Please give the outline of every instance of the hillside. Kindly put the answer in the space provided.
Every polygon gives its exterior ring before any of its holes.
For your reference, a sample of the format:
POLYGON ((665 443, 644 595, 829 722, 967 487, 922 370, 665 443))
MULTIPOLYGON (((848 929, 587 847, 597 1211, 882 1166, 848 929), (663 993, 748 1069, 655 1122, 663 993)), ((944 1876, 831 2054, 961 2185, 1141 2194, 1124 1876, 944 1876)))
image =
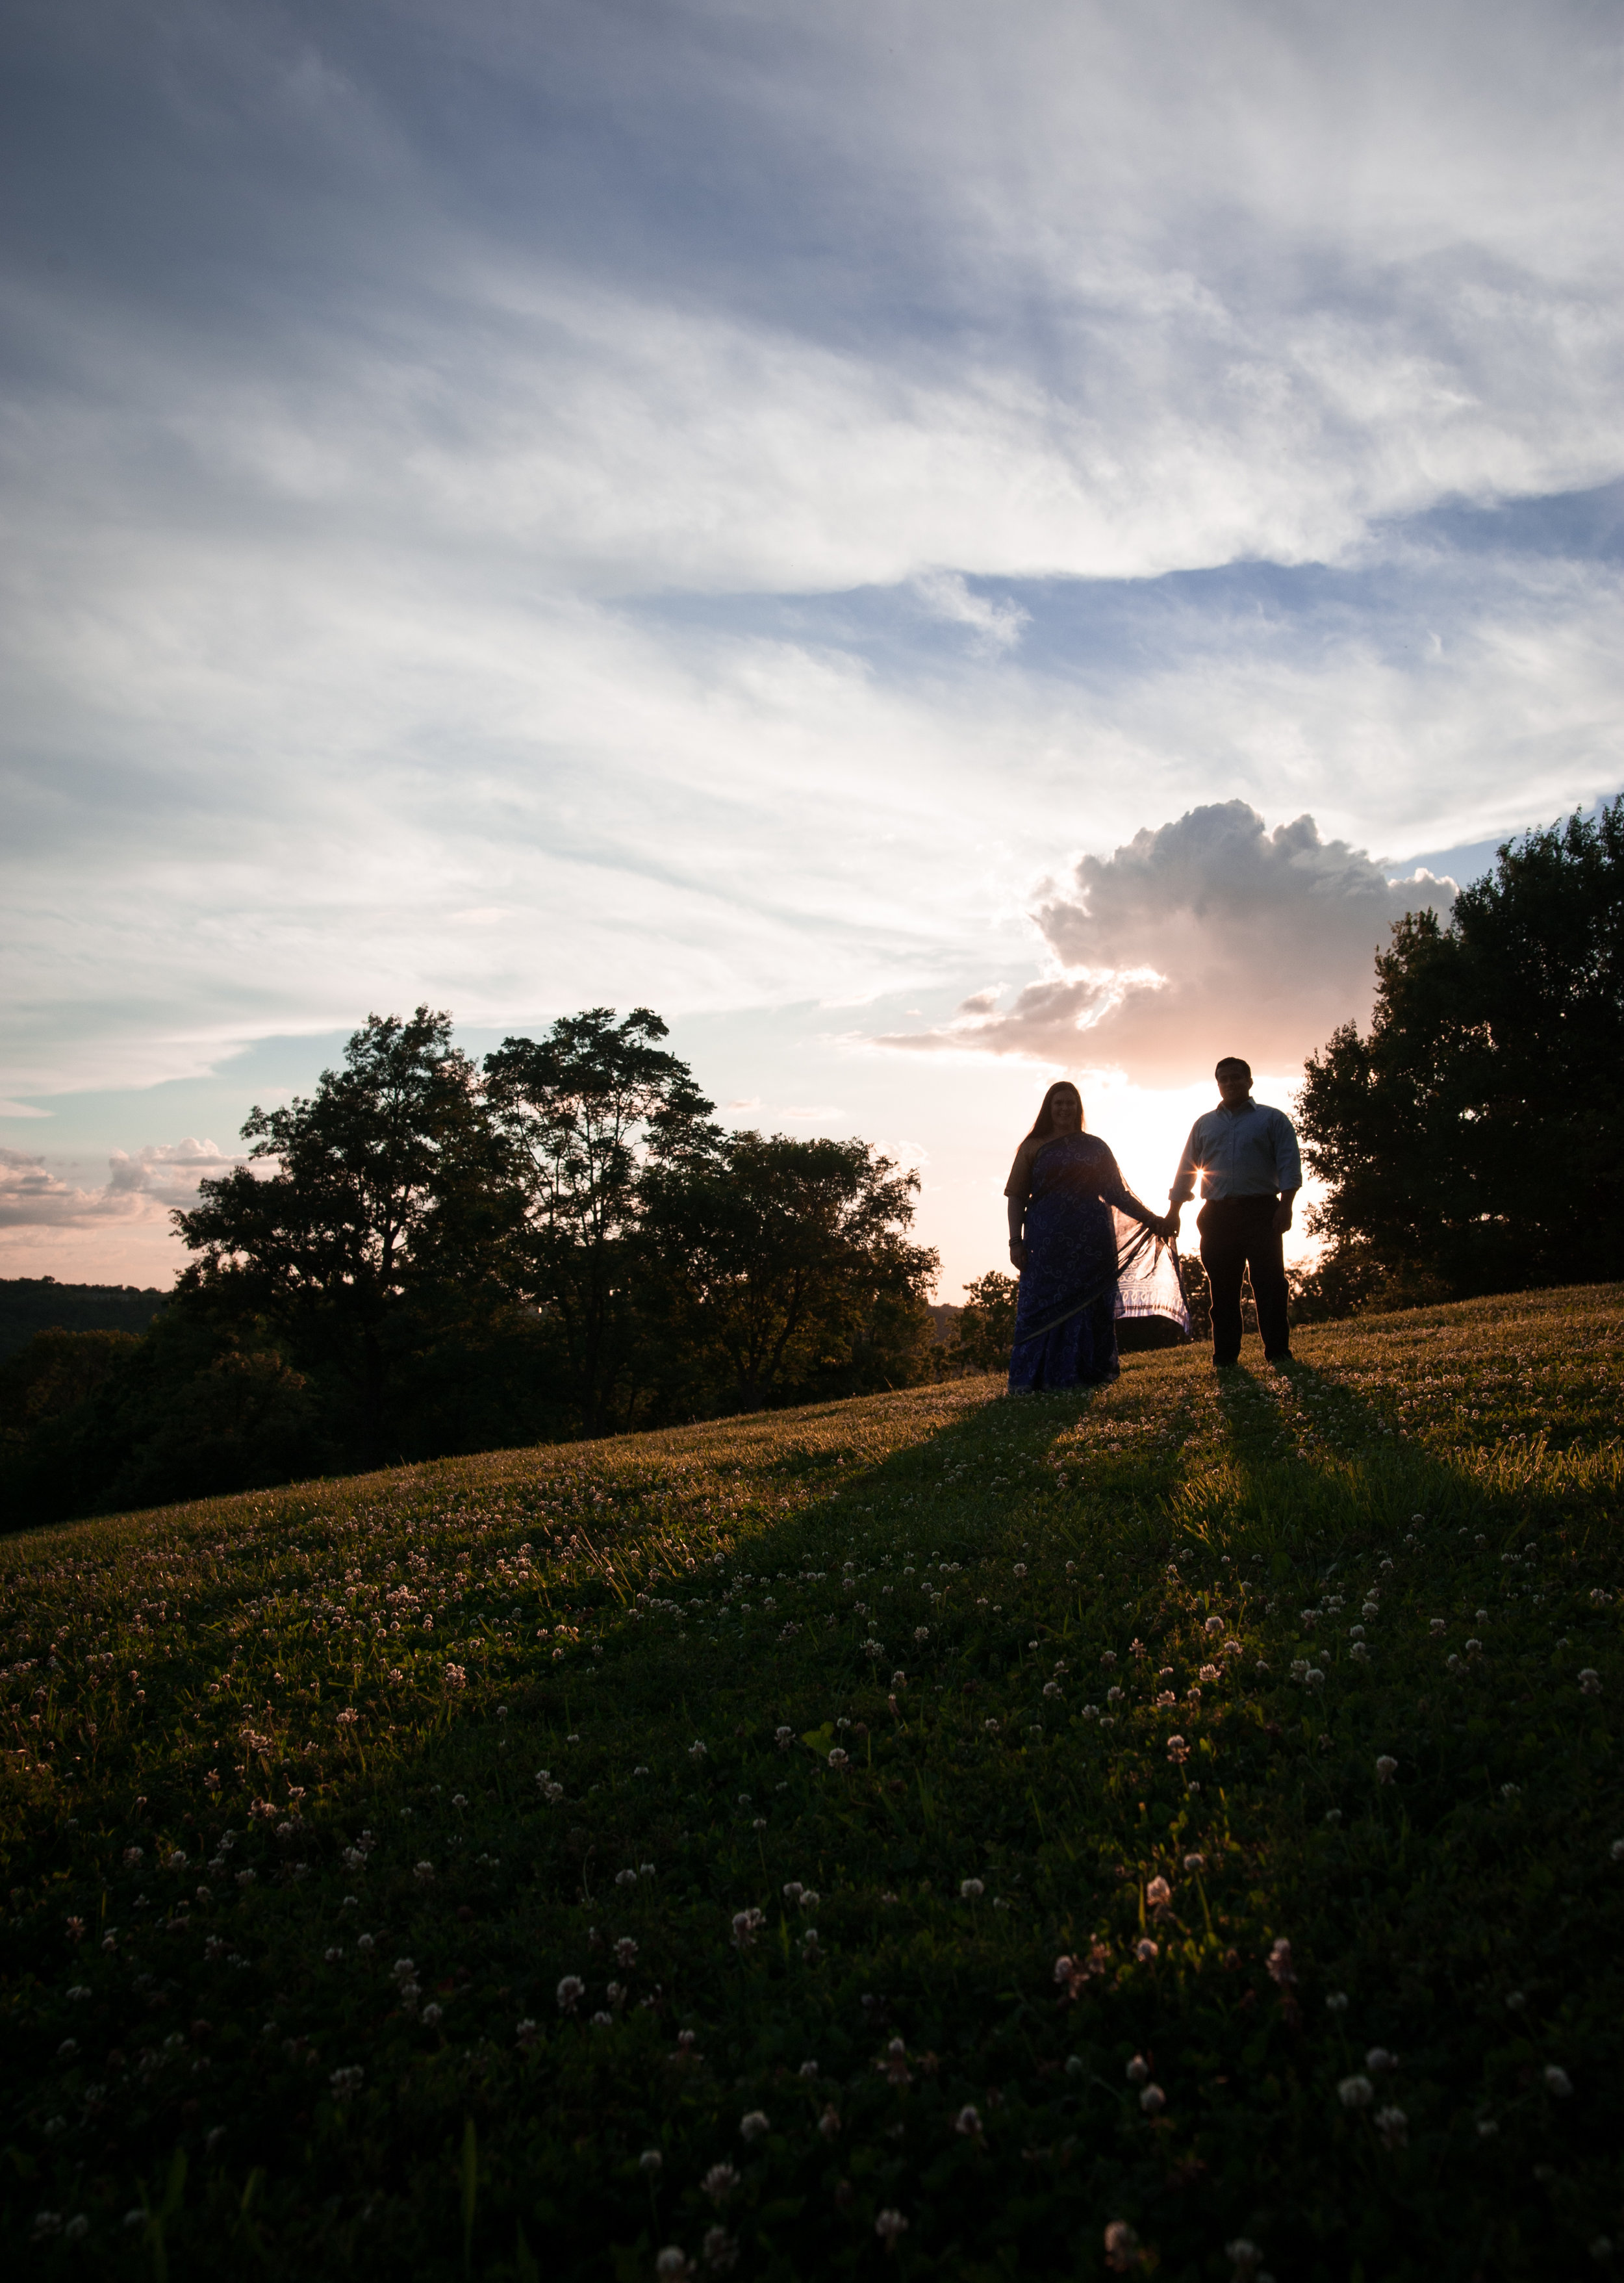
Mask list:
POLYGON ((144 1333, 168 1299, 168 1293, 157 1288, 63 1283, 49 1276, 41 1278, 0 1278, 0 1360, 23 1348, 37 1331, 56 1328, 73 1331, 109 1330, 144 1333))
POLYGON ((612 1442, 546 1447, 59 1528, 0 1543, 0 1622, 12 1735, 0 1782, 6 2248, 19 2271, 120 2276, 783 2277, 1449 2279, 1595 2276, 1624 2248, 1624 1810, 1616 1750, 1624 1290, 1609 1287, 1444 1307, 1303 1332, 1293 1371, 1216 1375, 1189 1350, 1131 1357, 1112 1391, 1011 1402, 982 1380, 612 1442))

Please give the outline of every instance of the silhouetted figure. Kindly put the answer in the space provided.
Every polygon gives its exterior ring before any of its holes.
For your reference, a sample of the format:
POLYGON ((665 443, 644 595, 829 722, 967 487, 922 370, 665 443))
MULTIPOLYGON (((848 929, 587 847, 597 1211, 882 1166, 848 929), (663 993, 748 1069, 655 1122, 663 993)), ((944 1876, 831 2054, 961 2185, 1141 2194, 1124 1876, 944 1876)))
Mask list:
POLYGON ((1201 1259, 1209 1281, 1215 1367, 1235 1364, 1242 1339, 1241 1290, 1243 1274, 1248 1268, 1266 1361, 1290 1360, 1286 1284, 1281 1244, 1302 1179, 1295 1131, 1286 1113, 1251 1100, 1251 1067, 1239 1058, 1225 1057, 1215 1068, 1221 1099, 1217 1107, 1197 1118, 1187 1141, 1169 1198, 1173 1228, 1200 1173, 1203 1203, 1198 1215, 1201 1259))

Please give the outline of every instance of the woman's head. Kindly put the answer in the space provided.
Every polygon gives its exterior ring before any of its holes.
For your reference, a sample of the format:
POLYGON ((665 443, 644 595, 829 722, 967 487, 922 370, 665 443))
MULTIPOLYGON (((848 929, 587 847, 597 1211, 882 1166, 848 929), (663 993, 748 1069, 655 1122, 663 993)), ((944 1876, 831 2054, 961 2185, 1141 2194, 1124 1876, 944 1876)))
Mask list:
POLYGON ((1056 1135, 1082 1130, 1085 1124, 1080 1092, 1072 1081, 1061 1080, 1051 1086, 1045 1095, 1035 1122, 1027 1138, 1030 1142, 1043 1142, 1056 1135))

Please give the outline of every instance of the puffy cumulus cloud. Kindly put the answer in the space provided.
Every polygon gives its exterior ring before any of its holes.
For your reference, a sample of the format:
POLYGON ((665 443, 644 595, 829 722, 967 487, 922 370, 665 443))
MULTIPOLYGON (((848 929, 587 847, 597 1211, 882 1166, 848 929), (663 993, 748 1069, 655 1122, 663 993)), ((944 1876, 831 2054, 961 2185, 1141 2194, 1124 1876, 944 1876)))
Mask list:
POLYGON ((1161 1087, 1186 1083, 1225 1054, 1239 1055, 1259 1068, 1292 1068, 1341 1023, 1366 1016, 1372 994, 1373 955, 1403 913, 1423 908, 1448 913, 1457 884, 1423 871, 1395 881, 1367 853, 1340 840, 1325 840, 1309 814, 1273 830, 1243 800, 1197 807, 1158 829, 1143 830, 1107 857, 1084 856, 1067 884, 1046 893, 1034 916, 1052 957, 1052 970, 1000 1009, 997 991, 981 992, 961 1004, 952 1023, 925 1032, 893 1035, 881 1043, 909 1048, 967 1048, 1066 1064, 1119 1068, 1138 1084, 1161 1087))
POLYGON ((0 1147, 0 1228, 43 1227, 59 1229, 100 1227, 108 1223, 162 1220, 173 1208, 188 1208, 196 1202, 199 1181, 243 1162, 240 1157, 221 1152, 212 1142, 188 1139, 174 1144, 149 1145, 134 1153, 116 1149, 111 1154, 107 1183, 99 1188, 85 1188, 51 1169, 45 1157, 0 1147))

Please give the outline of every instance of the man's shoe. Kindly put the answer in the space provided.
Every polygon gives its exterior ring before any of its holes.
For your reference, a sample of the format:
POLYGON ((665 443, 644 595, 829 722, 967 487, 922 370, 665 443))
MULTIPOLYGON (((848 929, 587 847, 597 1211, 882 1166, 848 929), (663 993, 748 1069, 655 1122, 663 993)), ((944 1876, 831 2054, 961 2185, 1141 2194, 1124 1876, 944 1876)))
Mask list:
POLYGON ((1278 1365, 1290 1363, 1294 1360, 1290 1350, 1286 1349, 1270 1353, 1266 1352, 1264 1360, 1267 1364, 1278 1365))

